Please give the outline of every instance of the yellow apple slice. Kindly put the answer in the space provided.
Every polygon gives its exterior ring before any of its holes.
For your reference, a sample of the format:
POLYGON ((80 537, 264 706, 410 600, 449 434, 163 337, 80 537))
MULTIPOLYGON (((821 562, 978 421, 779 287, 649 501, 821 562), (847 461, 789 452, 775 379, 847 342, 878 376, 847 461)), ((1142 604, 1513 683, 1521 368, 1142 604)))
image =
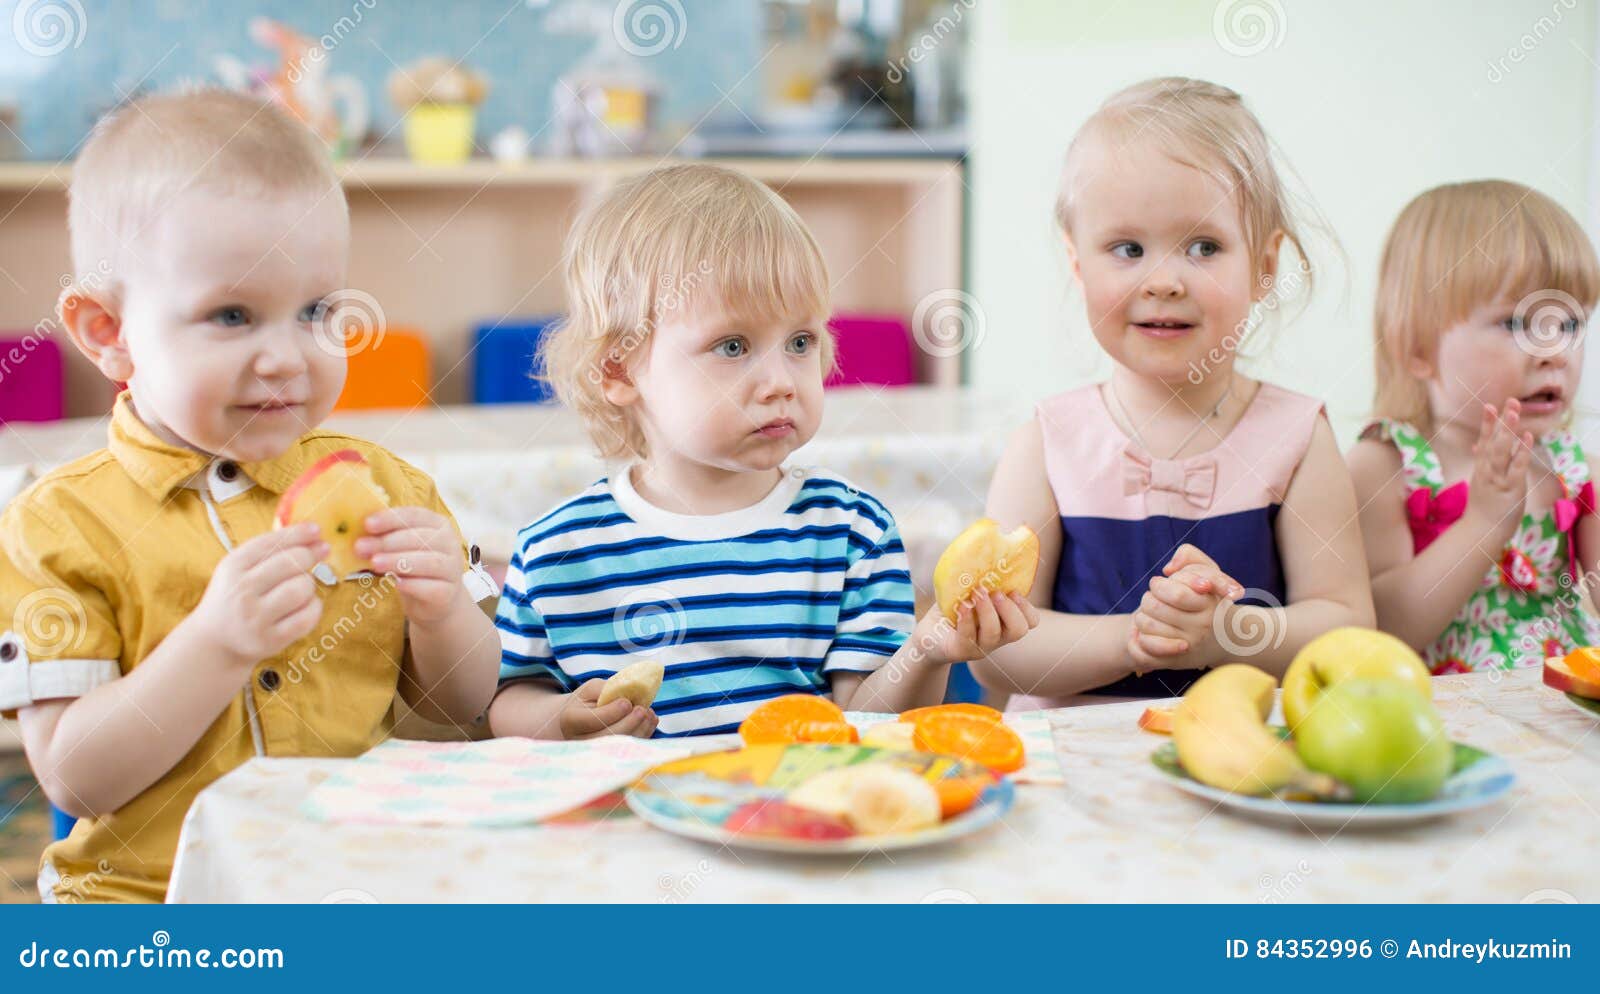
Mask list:
POLYGON ((287 488, 280 498, 274 518, 274 530, 309 521, 319 525, 322 539, 331 547, 326 560, 336 576, 341 579, 354 572, 371 568, 368 560, 355 554, 355 541, 366 533, 364 521, 369 515, 389 506, 387 495, 374 479, 369 464, 358 451, 347 449, 334 452, 317 461, 287 488))
POLYGON ((1008 533, 1002 533, 994 519, 983 518, 969 526, 948 546, 939 559, 934 570, 935 595, 941 612, 950 620, 955 621, 957 607, 974 592, 1027 595, 1033 584, 1039 560, 1039 544, 1035 533, 1026 526, 1021 526, 1008 533))
POLYGON ((915 725, 910 723, 897 720, 874 725, 861 735, 861 745, 903 751, 918 751, 915 742, 915 725))
POLYGON ((648 708, 659 691, 664 677, 664 664, 652 661, 642 661, 628 666, 612 675, 603 686, 597 701, 597 706, 602 707, 619 698, 625 698, 637 707, 648 708))

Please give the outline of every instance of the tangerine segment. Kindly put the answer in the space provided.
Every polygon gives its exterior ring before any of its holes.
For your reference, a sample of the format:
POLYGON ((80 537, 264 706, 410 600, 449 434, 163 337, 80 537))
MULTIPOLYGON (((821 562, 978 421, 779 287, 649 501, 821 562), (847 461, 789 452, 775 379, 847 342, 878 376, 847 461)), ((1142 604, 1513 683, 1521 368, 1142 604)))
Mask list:
POLYGON ((1592 647, 1585 647, 1574 650, 1566 655, 1565 662, 1574 675, 1583 680, 1594 683, 1600 683, 1600 648, 1592 647))
POLYGON ((856 729, 848 723, 840 721, 806 721, 795 726, 796 741, 802 743, 852 744, 859 742, 859 735, 856 729))
POLYGON ((1176 708, 1151 706, 1146 708, 1141 714, 1138 720, 1139 727, 1147 731, 1158 734, 1171 735, 1173 730, 1173 720, 1176 708))
POLYGON ((1025 764, 1024 744, 1019 735, 1005 724, 959 713, 949 713, 926 717, 915 723, 915 740, 919 749, 972 761, 999 773, 1015 772, 1025 764))
POLYGON ((962 714, 997 722, 1004 720, 1002 714, 995 709, 984 705, 972 703, 949 703, 907 710, 900 715, 899 721, 915 723, 928 716, 943 714, 962 714))
POLYGON ((974 775, 945 777, 932 782, 940 802, 942 819, 949 819, 973 807, 981 797, 984 791, 994 783, 994 777, 990 775, 974 775))
POLYGON ((765 702, 752 711, 740 725, 739 734, 746 744, 752 745, 799 742, 798 727, 808 722, 844 723, 843 711, 827 699, 807 694, 792 694, 765 702))

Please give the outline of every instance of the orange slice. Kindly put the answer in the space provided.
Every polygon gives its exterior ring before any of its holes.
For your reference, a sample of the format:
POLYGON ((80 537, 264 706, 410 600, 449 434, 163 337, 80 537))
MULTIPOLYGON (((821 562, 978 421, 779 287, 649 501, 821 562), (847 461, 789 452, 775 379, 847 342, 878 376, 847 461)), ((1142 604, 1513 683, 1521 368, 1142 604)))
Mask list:
POLYGON ((853 744, 859 741, 859 734, 854 727, 844 721, 804 721, 795 726, 796 741, 803 743, 853 744))
POLYGON ((844 724, 843 711, 827 699, 807 694, 792 694, 765 702, 752 711, 740 725, 739 734, 747 745, 796 743, 802 741, 799 737, 800 726, 810 723, 844 724))
POLYGON ((919 750, 952 756, 980 764, 998 773, 1014 772, 1022 767, 1025 761, 1024 745, 1019 735, 1004 723, 959 713, 930 715, 915 723, 915 741, 919 750))
POLYGON ((1600 684, 1600 648, 1592 647, 1583 647, 1566 654, 1565 661, 1568 669, 1581 680, 1591 683, 1600 684))
POLYGON ((1173 728, 1172 723, 1176 708, 1151 706, 1146 708, 1141 714, 1138 720, 1139 728, 1158 734, 1171 735, 1173 728))
POLYGON ((899 721, 915 723, 929 716, 945 714, 963 714, 996 722, 1004 720, 1001 712, 981 704, 967 703, 950 703, 907 710, 900 715, 899 721))

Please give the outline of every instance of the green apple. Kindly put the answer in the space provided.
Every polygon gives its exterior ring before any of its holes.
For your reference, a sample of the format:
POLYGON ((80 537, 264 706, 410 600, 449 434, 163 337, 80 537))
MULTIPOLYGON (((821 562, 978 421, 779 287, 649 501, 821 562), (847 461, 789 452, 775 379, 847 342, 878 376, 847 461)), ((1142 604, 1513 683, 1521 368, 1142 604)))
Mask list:
POLYGON ((1311 711, 1318 697, 1330 687, 1352 678, 1391 679, 1413 686, 1424 698, 1431 700, 1431 675, 1418 654, 1400 639, 1383 632, 1353 627, 1345 627, 1329 631, 1306 644, 1294 658, 1283 679, 1282 707, 1286 723, 1291 730, 1297 729, 1301 720, 1311 711))
POLYGON ((1432 702, 1407 684, 1396 680, 1359 678, 1344 680, 1320 694, 1313 709, 1303 717, 1295 736, 1297 752, 1308 767, 1336 778, 1348 786, 1357 802, 1406 803, 1425 801, 1435 796, 1452 771, 1454 750, 1432 702))

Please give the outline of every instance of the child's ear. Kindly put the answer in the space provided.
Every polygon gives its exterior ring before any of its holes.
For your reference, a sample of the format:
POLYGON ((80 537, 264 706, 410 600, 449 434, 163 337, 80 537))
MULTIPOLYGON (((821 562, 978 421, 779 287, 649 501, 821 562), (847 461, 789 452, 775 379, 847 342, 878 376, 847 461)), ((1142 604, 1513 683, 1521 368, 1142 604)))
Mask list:
POLYGON ((134 371, 132 361, 122 336, 120 317, 105 298, 94 296, 74 284, 62 292, 57 305, 57 316, 75 345, 107 378, 119 383, 130 381, 134 371))
POLYGON ((1278 229, 1269 238, 1263 252, 1258 260, 1258 276, 1256 285, 1252 292, 1252 300, 1258 302, 1267 296, 1272 290, 1276 283, 1284 232, 1278 229))
POLYGON ((1082 280, 1079 256, 1070 233, 1063 232, 1063 241, 1074 281, 1081 286, 1082 280))
POLYGON ((1406 360, 1406 367, 1409 374, 1415 379, 1424 381, 1433 379, 1435 372, 1432 360, 1419 352, 1415 352, 1406 360))
POLYGON ((602 378, 601 385, 603 394, 608 401, 618 407, 626 407, 632 405, 638 399, 638 391, 622 362, 613 356, 608 356, 602 360, 602 378))

